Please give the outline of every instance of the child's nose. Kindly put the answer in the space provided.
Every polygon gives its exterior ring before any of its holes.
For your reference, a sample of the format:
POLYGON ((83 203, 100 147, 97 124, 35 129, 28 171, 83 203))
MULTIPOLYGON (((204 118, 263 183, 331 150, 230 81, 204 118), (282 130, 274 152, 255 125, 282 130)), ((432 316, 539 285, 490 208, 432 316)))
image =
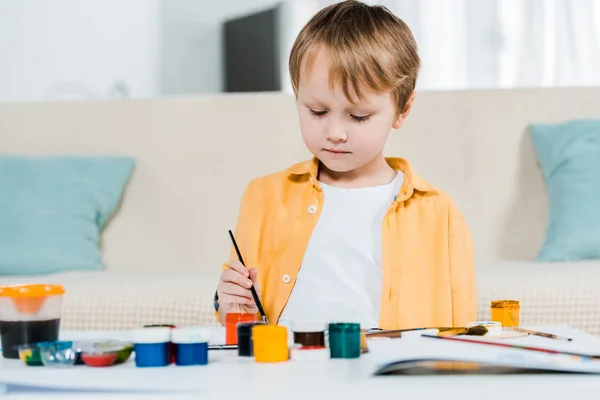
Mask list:
POLYGON ((344 128, 340 125, 336 124, 331 124, 328 129, 327 132, 327 138, 329 141, 336 142, 343 142, 347 140, 347 135, 344 128))

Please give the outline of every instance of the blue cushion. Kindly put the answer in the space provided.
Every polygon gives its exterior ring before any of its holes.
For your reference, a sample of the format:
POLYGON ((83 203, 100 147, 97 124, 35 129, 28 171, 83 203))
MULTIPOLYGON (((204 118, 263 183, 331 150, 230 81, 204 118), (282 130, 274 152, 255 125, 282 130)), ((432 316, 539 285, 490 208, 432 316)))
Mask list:
POLYGON ((562 124, 540 124, 530 126, 533 144, 547 186, 549 207, 549 218, 545 240, 538 256, 539 261, 562 261, 592 259, 600 259, 600 120, 573 120, 562 124))
POLYGON ((124 189, 133 171, 134 161, 127 157, 100 156, 96 157, 70 156, 54 156, 36 157, 0 155, 0 275, 42 274, 76 270, 101 270, 103 266, 99 240, 102 230, 107 224, 121 200, 124 189))

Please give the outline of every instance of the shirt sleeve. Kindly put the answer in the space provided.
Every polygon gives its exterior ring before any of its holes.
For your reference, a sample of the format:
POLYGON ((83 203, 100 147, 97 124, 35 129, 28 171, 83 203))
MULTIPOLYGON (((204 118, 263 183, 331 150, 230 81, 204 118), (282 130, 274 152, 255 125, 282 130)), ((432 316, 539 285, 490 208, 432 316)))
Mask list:
MULTIPOLYGON (((257 193, 255 187, 257 186, 253 180, 246 188, 242 196, 240 207, 238 213, 236 225, 233 233, 241 253, 246 254, 243 246, 247 244, 249 241, 250 230, 252 229, 252 225, 249 220, 251 216, 253 205, 257 201, 256 197, 257 193)), ((215 316, 217 320, 219 319, 218 315, 219 301, 217 292, 215 289, 214 300, 213 304, 215 312, 215 316)), ((237 254, 232 243, 230 249, 230 260, 237 259, 237 254)), ((222 263, 221 266, 221 271, 224 271, 229 268, 229 261, 222 263)))
POLYGON ((477 314, 476 282, 474 260, 474 251, 471 236, 465 219, 453 205, 449 211, 449 257, 452 297, 453 325, 465 327, 468 323, 476 320, 477 314))

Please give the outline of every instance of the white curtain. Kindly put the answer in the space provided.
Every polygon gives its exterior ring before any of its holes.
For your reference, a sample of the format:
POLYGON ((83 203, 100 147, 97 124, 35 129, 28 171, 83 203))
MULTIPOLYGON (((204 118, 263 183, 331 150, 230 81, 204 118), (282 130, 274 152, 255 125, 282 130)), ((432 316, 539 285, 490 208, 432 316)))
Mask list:
MULTIPOLYGON (((533 0, 535 1, 518 2, 520 7, 515 9, 519 14, 519 32, 514 40, 517 43, 512 50, 515 54, 512 64, 506 66, 506 76, 503 76, 505 85, 526 86, 567 86, 596 85, 600 84, 600 9, 600 2, 596 0, 533 0)), ((511 30, 507 35, 517 33, 511 30)))
MULTIPOLYGON (((417 40, 423 64, 418 84, 420 90, 438 90, 463 89, 600 85, 600 0, 365 0, 366 4, 383 4, 409 25, 417 40)), ((292 3, 303 9, 293 25, 300 28, 311 15, 326 5, 335 2, 327 0, 300 0, 292 3)), ((288 37, 293 38, 297 32, 288 32, 288 37)))

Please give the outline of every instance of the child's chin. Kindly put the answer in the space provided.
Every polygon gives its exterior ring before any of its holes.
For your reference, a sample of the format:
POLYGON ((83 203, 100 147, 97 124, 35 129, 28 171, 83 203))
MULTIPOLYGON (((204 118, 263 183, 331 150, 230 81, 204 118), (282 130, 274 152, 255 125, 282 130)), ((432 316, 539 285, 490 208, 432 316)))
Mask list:
POLYGON ((356 166, 346 161, 336 159, 332 160, 331 159, 321 160, 325 167, 331 171, 339 173, 348 172, 356 169, 356 166))

